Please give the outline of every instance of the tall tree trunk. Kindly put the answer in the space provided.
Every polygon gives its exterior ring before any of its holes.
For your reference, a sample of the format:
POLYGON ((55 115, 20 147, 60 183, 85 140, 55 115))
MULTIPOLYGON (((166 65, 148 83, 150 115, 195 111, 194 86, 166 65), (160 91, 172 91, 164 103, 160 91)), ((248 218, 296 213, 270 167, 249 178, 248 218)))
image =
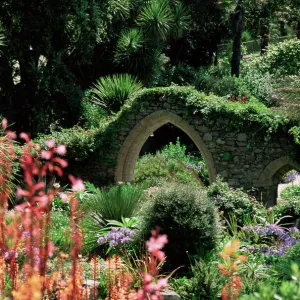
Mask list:
POLYGON ((270 24, 270 14, 269 9, 268 9, 266 4, 265 4, 262 9, 261 16, 260 32, 261 40, 260 47, 261 45, 261 53, 262 55, 266 52, 269 45, 270 24))
POLYGON ((231 72, 232 76, 234 76, 239 77, 240 73, 240 64, 242 53, 241 49, 242 41, 242 35, 244 27, 244 20, 245 12, 244 8, 242 4, 238 4, 232 17, 233 40, 233 44, 231 64, 231 72))
POLYGON ((300 39, 300 21, 298 21, 296 27, 296 33, 297 39, 300 39))
POLYGON ((287 35, 287 31, 285 21, 281 20, 279 21, 280 27, 280 32, 282 37, 288 36, 287 35))

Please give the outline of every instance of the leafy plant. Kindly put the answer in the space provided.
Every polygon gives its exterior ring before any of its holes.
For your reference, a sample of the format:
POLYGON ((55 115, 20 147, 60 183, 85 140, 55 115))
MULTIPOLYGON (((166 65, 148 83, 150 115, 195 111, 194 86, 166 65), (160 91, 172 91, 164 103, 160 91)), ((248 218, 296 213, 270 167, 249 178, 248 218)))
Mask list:
POLYGON ((195 293, 196 297, 195 299, 201 299, 214 300, 219 299, 220 291, 221 288, 224 283, 224 281, 218 273, 218 269, 217 265, 215 261, 208 262, 204 259, 200 259, 194 263, 191 267, 193 288, 193 292, 195 293))
POLYGON ((170 184, 159 189, 151 194, 145 203, 141 208, 140 212, 142 219, 142 232, 146 235, 153 226, 159 226, 163 233, 167 234, 169 238, 169 243, 166 247, 166 254, 168 258, 164 266, 166 269, 171 270, 182 265, 186 268, 189 263, 188 257, 186 253, 188 251, 189 255, 197 254, 200 248, 205 252, 213 248, 216 244, 220 230, 219 222, 213 202, 209 201, 206 197, 204 191, 197 190, 188 185, 170 184))
POLYGON ((144 40, 143 34, 141 30, 136 28, 130 29, 125 29, 120 33, 120 37, 117 44, 116 49, 115 55, 114 59, 118 64, 130 66, 131 70, 138 71, 139 68, 143 66, 145 57, 144 52, 145 45, 144 40))
POLYGON ((128 74, 115 74, 111 76, 101 77, 97 80, 92 89, 91 92, 93 94, 93 98, 96 103, 108 110, 108 112, 117 112, 122 106, 128 98, 138 91, 142 89, 142 84, 135 78, 128 74))
POLYGON ((139 24, 143 30, 151 39, 159 41, 160 40, 165 41, 168 39, 173 23, 173 18, 172 11, 169 4, 169 0, 151 0, 143 7, 137 19, 138 26, 139 24))
POLYGON ((85 213, 83 218, 86 235, 86 249, 93 250, 91 249, 97 248, 97 235, 107 226, 108 222, 116 221, 121 222, 127 218, 131 218, 138 208, 139 202, 143 191, 131 185, 117 185, 106 191, 100 191, 99 189, 94 193, 87 195, 81 204, 81 208, 85 213))
POLYGON ((223 216, 228 220, 229 220, 230 215, 235 215, 238 225, 243 225, 244 220, 244 216, 248 215, 252 216, 260 214, 264 211, 262 204, 255 200, 255 198, 249 196, 244 192, 240 189, 233 189, 229 187, 227 183, 222 181, 219 176, 214 184, 210 185, 207 191, 208 197, 218 206, 219 210, 223 212, 223 216))
POLYGON ((300 294, 300 276, 299 267, 294 264, 291 266, 292 270, 292 274, 291 281, 283 281, 276 287, 270 284, 264 284, 259 286, 259 291, 254 293, 250 295, 244 295, 239 299, 244 300, 256 300, 254 299, 267 300, 278 299, 291 300, 298 299, 300 294))

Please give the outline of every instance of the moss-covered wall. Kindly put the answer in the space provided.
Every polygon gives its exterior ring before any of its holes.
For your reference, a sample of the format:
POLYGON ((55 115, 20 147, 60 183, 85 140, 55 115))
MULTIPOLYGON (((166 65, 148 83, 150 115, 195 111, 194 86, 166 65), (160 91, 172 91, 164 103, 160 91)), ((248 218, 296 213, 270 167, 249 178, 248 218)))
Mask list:
MULTIPOLYGON (((258 181, 262 172, 274 160, 288 156, 291 161, 296 161, 298 148, 293 139, 288 133, 293 124, 285 118, 276 114, 271 110, 260 103, 250 99, 248 103, 229 102, 225 99, 211 95, 206 95, 197 91, 190 87, 174 87, 146 89, 142 91, 129 101, 117 115, 103 123, 95 130, 87 130, 78 127, 51 134, 51 138, 55 138, 57 142, 67 144, 69 152, 69 161, 73 172, 79 173, 82 177, 99 183, 110 182, 114 180, 116 166, 120 150, 132 130, 146 117, 157 111, 167 111, 179 117, 192 127, 198 134, 213 158, 214 167, 217 174, 221 174, 232 186, 244 186, 251 187, 258 181)), ((44 136, 39 139, 44 140, 50 138, 44 136)))

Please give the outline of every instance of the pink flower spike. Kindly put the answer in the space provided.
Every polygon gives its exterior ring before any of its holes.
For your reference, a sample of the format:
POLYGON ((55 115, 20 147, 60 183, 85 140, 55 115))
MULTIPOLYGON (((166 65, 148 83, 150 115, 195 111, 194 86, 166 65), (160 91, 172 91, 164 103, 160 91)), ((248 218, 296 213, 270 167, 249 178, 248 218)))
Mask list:
POLYGON ((162 279, 158 279, 157 283, 157 287, 160 289, 165 286, 166 286, 168 281, 167 278, 160 278, 162 279))
POLYGON ((60 193, 58 194, 63 203, 67 203, 69 199, 68 195, 64 193, 60 193))
POLYGON ((17 137, 16 133, 12 131, 6 131, 6 134, 7 138, 12 139, 16 139, 17 137))
POLYGON ((2 128, 5 130, 7 128, 8 122, 6 118, 5 117, 2 121, 2 128))
POLYGON ((151 252, 155 250, 162 249, 164 246, 168 241, 167 236, 165 235, 159 235, 157 238, 153 237, 150 238, 149 241, 146 242, 146 244, 148 248, 149 252, 151 252))
POLYGON ((28 197, 30 194, 28 191, 24 190, 20 187, 18 187, 16 192, 16 196, 19 200, 20 199, 23 197, 28 197))
POLYGON ((55 146, 55 140, 53 139, 51 139, 45 142, 45 146, 50 149, 50 148, 54 148, 55 146))
POLYGON ((45 159, 46 160, 50 160, 52 156, 52 152, 44 150, 42 150, 41 153, 41 158, 45 159))
POLYGON ((63 145, 59 145, 56 150, 56 152, 58 155, 62 155, 62 156, 66 154, 66 147, 63 145))
POLYGON ((72 184, 72 190, 75 191, 80 191, 85 190, 85 187, 82 180, 79 178, 76 179, 74 176, 70 175, 69 174, 69 178, 72 184))
POLYGON ((29 143, 30 141, 29 135, 23 132, 20 134, 20 139, 21 137, 24 141, 25 140, 26 143, 29 143))

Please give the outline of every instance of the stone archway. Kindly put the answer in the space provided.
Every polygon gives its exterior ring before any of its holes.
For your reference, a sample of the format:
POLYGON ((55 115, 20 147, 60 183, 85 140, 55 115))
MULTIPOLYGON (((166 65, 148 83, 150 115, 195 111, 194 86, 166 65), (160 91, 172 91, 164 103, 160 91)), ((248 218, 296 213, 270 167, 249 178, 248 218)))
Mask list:
POLYGON ((210 184, 216 179, 216 172, 213 159, 203 140, 199 135, 197 131, 192 128, 187 122, 177 115, 169 111, 164 110, 160 110, 150 114, 140 121, 131 131, 125 140, 118 155, 117 164, 115 171, 115 182, 129 182, 134 180, 134 168, 140 151, 147 138, 156 130, 167 123, 171 123, 180 129, 188 135, 197 147, 204 159, 208 170, 210 184))
POLYGON ((283 175, 289 171, 293 169, 300 171, 300 165, 292 160, 289 156, 283 156, 269 163, 261 173, 258 180, 254 181, 254 187, 258 189, 261 195, 261 197, 268 206, 272 206, 276 204, 277 197, 277 193, 278 185, 283 175))

